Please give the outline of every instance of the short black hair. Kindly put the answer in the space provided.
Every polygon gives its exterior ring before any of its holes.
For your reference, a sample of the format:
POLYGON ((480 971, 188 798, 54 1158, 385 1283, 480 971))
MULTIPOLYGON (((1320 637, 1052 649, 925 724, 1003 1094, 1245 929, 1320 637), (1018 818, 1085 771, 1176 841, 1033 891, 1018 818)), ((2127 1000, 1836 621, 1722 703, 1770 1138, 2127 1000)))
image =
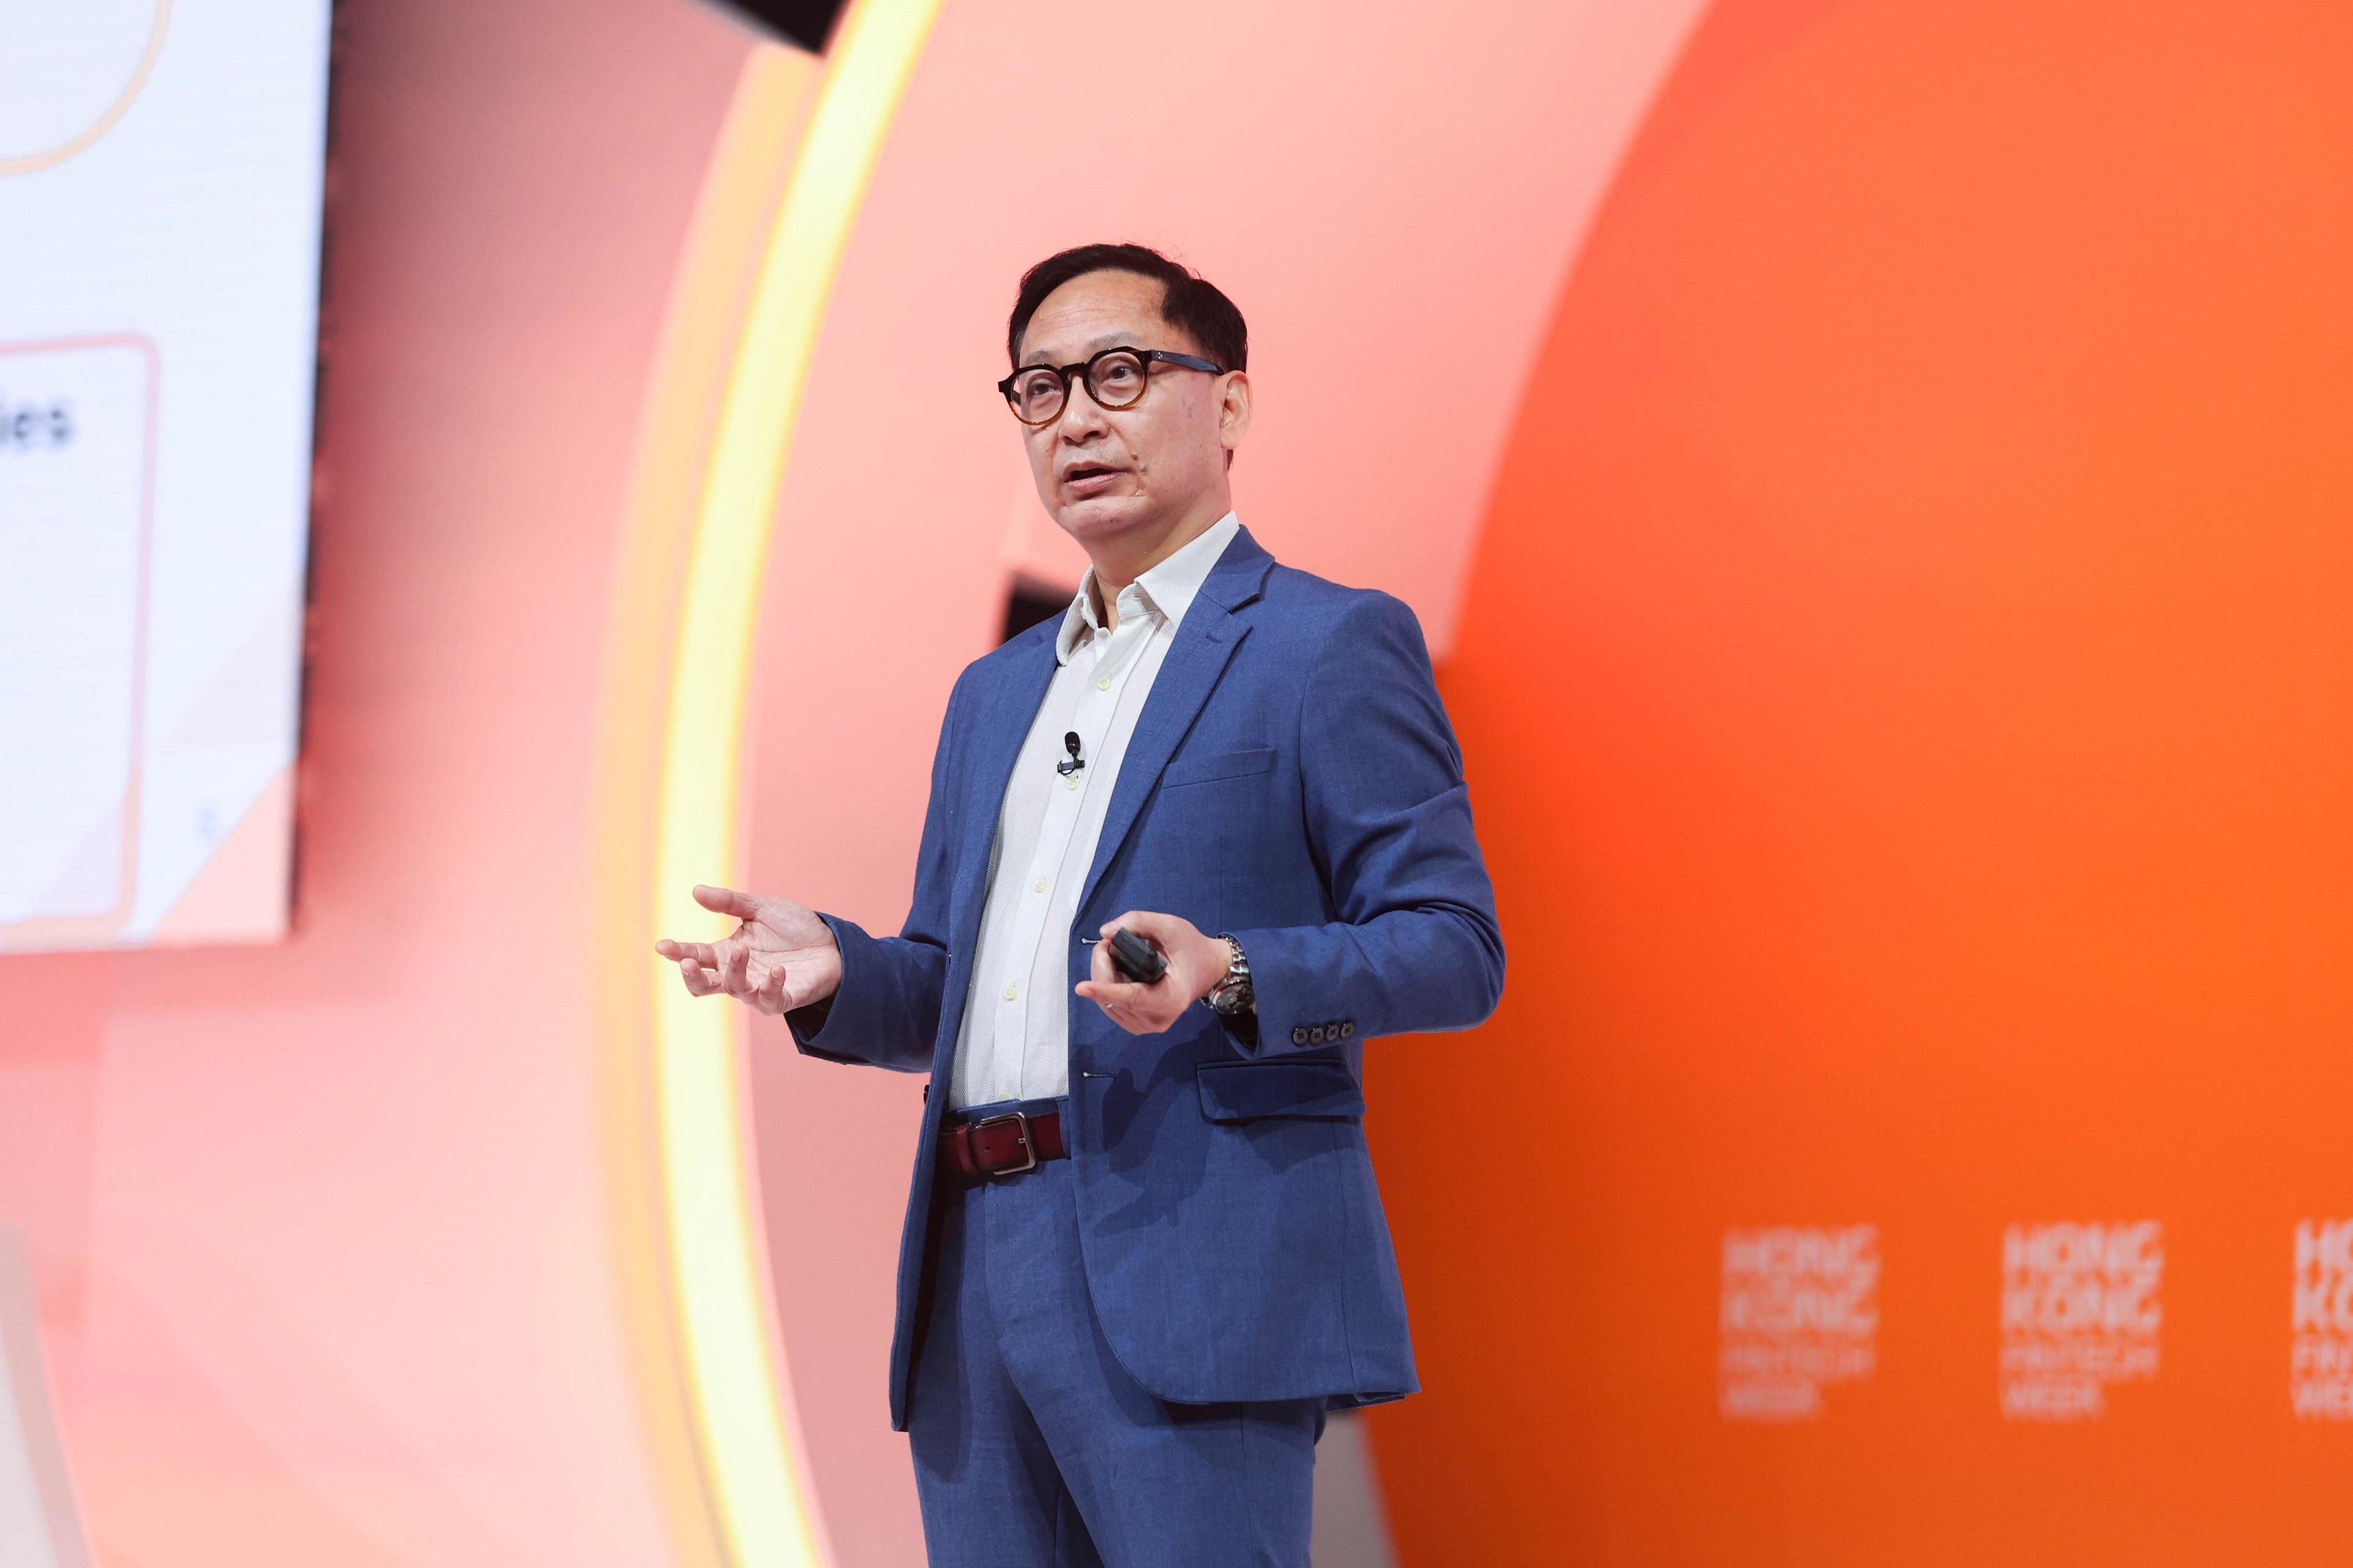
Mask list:
POLYGON ((1019 369, 1022 338, 1037 309, 1052 291, 1072 279, 1097 271, 1118 270, 1161 281, 1165 290, 1159 311, 1167 324, 1187 334, 1206 355, 1231 372, 1247 369, 1248 331, 1240 311, 1224 292, 1181 264, 1145 245, 1100 243, 1062 250, 1031 267, 1022 277, 1008 323, 1008 346, 1011 368, 1019 369))

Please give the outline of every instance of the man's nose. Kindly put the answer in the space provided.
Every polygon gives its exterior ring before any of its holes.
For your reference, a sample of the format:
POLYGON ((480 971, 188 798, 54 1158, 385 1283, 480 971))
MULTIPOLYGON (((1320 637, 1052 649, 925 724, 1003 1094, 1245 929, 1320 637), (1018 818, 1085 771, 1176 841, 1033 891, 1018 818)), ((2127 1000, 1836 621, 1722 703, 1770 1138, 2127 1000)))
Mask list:
POLYGON ((1060 421, 1060 433, 1064 440, 1076 441, 1108 428, 1107 413, 1092 395, 1082 375, 1072 378, 1060 421))

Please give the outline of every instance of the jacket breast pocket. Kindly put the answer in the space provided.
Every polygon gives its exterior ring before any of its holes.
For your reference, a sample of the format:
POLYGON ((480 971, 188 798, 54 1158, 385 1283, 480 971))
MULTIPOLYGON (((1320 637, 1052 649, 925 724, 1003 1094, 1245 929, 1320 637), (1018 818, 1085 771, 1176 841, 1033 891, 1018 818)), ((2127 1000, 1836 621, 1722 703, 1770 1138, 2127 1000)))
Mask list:
POLYGON ((1203 1117, 1212 1122, 1235 1122, 1266 1117, 1360 1118, 1366 1109, 1362 1090, 1346 1062, 1313 1058, 1262 1062, 1208 1063, 1198 1068, 1197 1080, 1203 1117))
POLYGON ((1166 789, 1265 773, 1272 771, 1279 752, 1274 749, 1263 747, 1183 757, 1171 761, 1161 773, 1160 787, 1166 789))

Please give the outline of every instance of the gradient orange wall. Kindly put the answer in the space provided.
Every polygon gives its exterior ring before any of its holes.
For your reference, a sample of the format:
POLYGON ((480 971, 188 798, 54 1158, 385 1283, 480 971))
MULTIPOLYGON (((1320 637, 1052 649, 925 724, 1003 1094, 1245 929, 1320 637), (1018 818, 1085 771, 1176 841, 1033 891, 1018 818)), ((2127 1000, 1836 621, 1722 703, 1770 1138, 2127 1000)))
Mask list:
POLYGON ((2353 1428, 2294 1417, 2287 1400, 2293 1224, 2353 1211, 2353 16, 2323 5, 1724 4, 1707 18, 1641 134, 1562 297, 1493 500, 1446 679, 1512 952, 1503 1012, 1480 1036, 1372 1052, 1377 1155, 1397 1221, 1428 1392, 1372 1421, 1403 1560, 1419 1563, 2342 1563, 2353 1428), (2084 1424, 2004 1422, 1996 1400, 2002 1231, 2011 1222, 2161 1220, 2166 1255, 2159 1372, 2084 1424), (1716 1409, 1719 1246, 1728 1226, 1862 1224, 1881 1227, 1877 1369, 1794 1425, 1728 1424, 1716 1409), (1404 1106, 1461 1131, 1400 1134, 1404 1106))
MULTIPOLYGON (((1403 1563, 2327 1561, 2353 1434, 2285 1414, 2289 1226, 2353 1210, 2346 1142, 2353 663, 2343 616, 2353 468, 2353 41, 2339 6, 1788 1, 1562 0, 1452 16, 1384 0, 1336 27, 1313 6, 949 0, 892 127, 833 290, 773 529, 745 773, 749 880, 889 927, 902 915, 939 700, 995 626, 1013 569, 1074 579, 1079 560, 1039 515, 993 381, 1009 281, 1044 249, 1106 236, 1165 243, 1231 288, 1253 319, 1261 417, 1236 476, 1243 518, 1285 560, 1404 595, 1424 618, 1460 727, 1513 952, 1504 1011, 1487 1030, 1368 1052, 1380 1169, 1402 1251, 1428 1392, 1367 1416, 1403 1563), (2000 1229, 2012 1221, 2149 1217, 2167 1226, 2163 1370, 2086 1426, 2004 1426, 1994 1396, 2000 1229), (1802 1425, 1726 1426, 1715 1405, 1719 1247, 1728 1226, 1879 1225, 1879 1366, 1802 1425), (1205 157, 1201 113, 1037 145, 1021 113, 1040 79, 1096 80, 1145 61, 1230 118, 1250 157, 1205 157)), ((621 521, 689 225, 747 55, 744 37, 691 0, 346 6, 298 930, 283 948, 7 959, 0 973, 0 1215, 27 1230, 66 1438, 109 1565, 700 1563, 679 1531, 678 1392, 649 1378, 619 1215, 645 1200, 612 1156, 598 769, 638 569, 621 521)), ((914 1085, 804 1060, 765 1023, 749 1032, 776 1333, 834 1568, 895 1568, 919 1551, 903 1445, 882 1419, 881 1353, 914 1085)))

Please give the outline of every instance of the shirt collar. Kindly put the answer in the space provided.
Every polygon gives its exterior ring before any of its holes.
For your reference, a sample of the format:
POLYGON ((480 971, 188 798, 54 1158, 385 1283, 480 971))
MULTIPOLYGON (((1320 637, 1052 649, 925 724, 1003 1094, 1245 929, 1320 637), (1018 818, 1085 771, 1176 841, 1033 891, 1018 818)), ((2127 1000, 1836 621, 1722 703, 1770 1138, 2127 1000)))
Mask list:
MULTIPOLYGON (((1209 528, 1137 577, 1134 586, 1147 609, 1167 621, 1172 628, 1179 625, 1196 595, 1240 528, 1236 512, 1229 510, 1209 528)), ((1103 628, 1091 596, 1096 575, 1091 564, 1063 618, 1056 644, 1057 664, 1066 664, 1082 641, 1103 628)))

